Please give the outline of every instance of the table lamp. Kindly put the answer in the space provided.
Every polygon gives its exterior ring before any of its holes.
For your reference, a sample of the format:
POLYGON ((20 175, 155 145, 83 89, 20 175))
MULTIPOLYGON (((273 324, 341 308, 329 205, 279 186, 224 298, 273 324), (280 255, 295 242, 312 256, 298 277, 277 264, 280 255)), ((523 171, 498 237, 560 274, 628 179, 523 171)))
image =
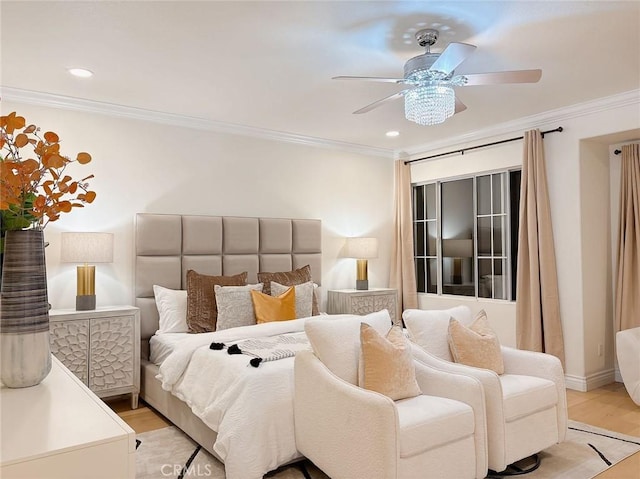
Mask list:
POLYGON ((368 290, 368 264, 367 260, 373 258, 377 258, 378 254, 378 242, 377 238, 356 237, 347 238, 346 245, 346 257, 357 259, 357 269, 356 290, 368 290))
POLYGON ((88 263, 108 263, 113 262, 113 234, 109 233, 83 232, 67 232, 62 234, 62 245, 61 262, 72 263, 84 263, 77 267, 77 285, 76 310, 80 311, 89 310, 94 310, 96 306, 95 283, 95 266, 88 263))
POLYGON ((453 258, 453 265, 452 284, 462 284, 462 259, 471 258, 473 257, 473 239, 445 239, 443 242, 443 256, 453 258))

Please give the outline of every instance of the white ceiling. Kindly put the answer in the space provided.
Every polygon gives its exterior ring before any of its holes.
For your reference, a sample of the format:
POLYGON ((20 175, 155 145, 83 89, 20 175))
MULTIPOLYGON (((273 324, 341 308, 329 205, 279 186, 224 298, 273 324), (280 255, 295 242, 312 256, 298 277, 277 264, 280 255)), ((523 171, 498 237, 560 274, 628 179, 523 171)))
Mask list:
POLYGON ((1 1, 2 86, 85 99, 389 150, 407 149, 561 107, 640 88, 640 1, 590 1, 430 2, 299 1, 101 2, 15 2, 1 1), (442 36, 432 51, 441 51, 450 40, 478 45, 477 51, 457 69, 457 74, 539 68, 544 72, 538 84, 460 87, 456 94, 469 108, 438 126, 421 127, 404 119, 402 99, 359 116, 351 112, 403 88, 399 85, 331 80, 335 75, 389 76, 401 78, 404 61, 425 51, 414 42, 413 32, 422 27, 439 27, 442 36), (73 78, 65 71, 69 67, 86 67, 96 74, 90 79, 73 78), (389 130, 398 130, 401 136, 391 139, 383 134, 389 130))

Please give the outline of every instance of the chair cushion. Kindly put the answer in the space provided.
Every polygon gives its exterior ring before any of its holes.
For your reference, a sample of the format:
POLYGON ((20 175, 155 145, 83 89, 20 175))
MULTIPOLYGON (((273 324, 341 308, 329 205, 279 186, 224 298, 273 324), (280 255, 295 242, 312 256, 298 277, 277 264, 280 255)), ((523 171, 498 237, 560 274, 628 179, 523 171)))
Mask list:
POLYGON ((466 305, 461 305, 447 310, 426 310, 408 309, 403 312, 402 317, 406 327, 410 335, 410 339, 430 353, 442 359, 452 362, 453 358, 450 352, 447 335, 448 333, 449 322, 451 318, 456 319, 465 326, 470 324, 472 320, 471 310, 466 305))
POLYGON ((401 400, 395 402, 398 415, 400 431, 399 437, 400 443, 400 457, 405 458, 420 454, 431 449, 469 436, 474 433, 474 416, 471 407, 464 403, 450 399, 425 395, 420 395, 415 397, 401 400))
POLYGON ((387 334, 392 325, 388 310, 383 310, 362 316, 354 315, 340 315, 334 319, 329 315, 307 320, 305 324, 305 332, 307 336, 315 354, 326 367, 334 374, 340 378, 354 385, 358 385, 358 370, 360 351, 360 326, 362 322, 367 323, 383 336, 387 334))
POLYGON ((554 382, 549 380, 532 376, 528 376, 511 374, 504 374, 499 376, 502 388, 504 401, 504 411, 505 421, 509 422, 556 405, 558 402, 557 390, 554 382))

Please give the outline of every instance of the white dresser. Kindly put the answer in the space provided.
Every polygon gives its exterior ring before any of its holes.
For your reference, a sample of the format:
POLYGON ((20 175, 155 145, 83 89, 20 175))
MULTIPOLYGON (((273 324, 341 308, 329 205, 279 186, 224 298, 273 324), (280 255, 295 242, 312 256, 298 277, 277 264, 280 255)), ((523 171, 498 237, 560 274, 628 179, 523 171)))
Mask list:
POLYGON ((51 372, 39 385, 27 388, 12 389, 0 385, 0 478, 5 479, 133 479, 135 475, 135 432, 63 365, 53 356, 51 372))
POLYGON ((366 290, 347 289, 337 290, 329 290, 327 298, 327 312, 330 314, 355 314, 362 315, 386 309, 388 310, 393 323, 396 324, 397 290, 388 288, 373 288, 366 290))
POLYGON ((131 394, 133 409, 137 408, 140 385, 140 314, 138 308, 130 306, 111 306, 87 311, 65 310, 53 310, 49 311, 51 347, 52 353, 86 385, 100 397, 106 397, 124 394, 131 394))

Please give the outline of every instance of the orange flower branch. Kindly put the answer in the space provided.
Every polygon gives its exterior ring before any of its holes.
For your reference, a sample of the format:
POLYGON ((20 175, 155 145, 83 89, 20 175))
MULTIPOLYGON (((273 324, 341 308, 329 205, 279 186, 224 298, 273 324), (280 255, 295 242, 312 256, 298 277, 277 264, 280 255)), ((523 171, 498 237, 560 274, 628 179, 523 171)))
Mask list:
POLYGON ((91 161, 91 154, 84 152, 78 153, 74 161, 60 153, 60 137, 50 130, 39 136, 40 128, 35 125, 26 125, 25 119, 13 112, 8 115, 0 117, 0 188, 0 211, 2 211, 3 229, 44 228, 49 222, 58 220, 61 213, 67 213, 94 201, 97 193, 90 190, 87 181, 95 176, 89 175, 78 181, 65 173, 68 166, 73 163, 84 165, 91 161))

